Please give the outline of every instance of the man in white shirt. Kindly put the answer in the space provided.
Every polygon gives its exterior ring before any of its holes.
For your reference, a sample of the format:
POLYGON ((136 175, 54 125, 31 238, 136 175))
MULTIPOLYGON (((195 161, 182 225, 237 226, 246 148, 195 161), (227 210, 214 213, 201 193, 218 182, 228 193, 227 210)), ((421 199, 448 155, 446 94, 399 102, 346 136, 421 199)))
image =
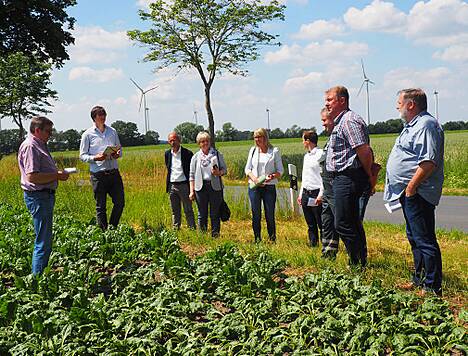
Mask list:
POLYGON ((118 135, 115 129, 105 124, 107 115, 105 109, 100 106, 94 106, 91 111, 91 115, 94 125, 83 133, 80 145, 80 159, 85 162, 90 163, 90 170, 91 180, 96 206, 97 224, 105 231, 108 227, 106 204, 108 193, 112 199, 113 206, 109 221, 109 224, 114 227, 118 226, 124 207, 124 190, 122 178, 118 169, 117 159, 121 157, 122 151, 118 135), (105 152, 108 147, 112 147, 111 153, 105 152))
POLYGON ((166 191, 169 195, 171 204, 173 228, 179 229, 181 224, 181 202, 183 206, 187 223, 190 229, 196 229, 196 226, 192 206, 192 202, 189 197, 190 190, 188 181, 190 169, 190 164, 193 152, 181 146, 181 140, 179 135, 175 132, 171 132, 168 136, 168 142, 171 148, 165 152, 165 162, 167 170, 166 187, 166 191))

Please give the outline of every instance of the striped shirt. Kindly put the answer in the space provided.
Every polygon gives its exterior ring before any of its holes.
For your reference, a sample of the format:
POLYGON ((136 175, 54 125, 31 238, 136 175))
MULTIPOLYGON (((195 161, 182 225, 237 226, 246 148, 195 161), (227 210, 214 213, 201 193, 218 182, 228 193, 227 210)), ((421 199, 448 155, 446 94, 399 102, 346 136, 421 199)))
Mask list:
POLYGON ((342 112, 335 120, 335 126, 330 136, 326 160, 326 169, 330 172, 341 172, 349 168, 359 168, 361 164, 357 156, 355 149, 364 144, 369 144, 369 138, 368 129, 365 122, 361 117, 351 110, 347 110, 342 112))

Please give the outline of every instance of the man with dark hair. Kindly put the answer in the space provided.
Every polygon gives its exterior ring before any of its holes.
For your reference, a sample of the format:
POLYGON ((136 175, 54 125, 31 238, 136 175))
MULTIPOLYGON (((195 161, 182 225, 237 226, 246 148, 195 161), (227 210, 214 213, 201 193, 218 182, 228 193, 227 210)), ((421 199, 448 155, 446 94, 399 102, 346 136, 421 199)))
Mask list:
POLYGON ((190 190, 189 185, 189 180, 190 164, 193 152, 181 146, 181 140, 179 135, 175 132, 171 132, 168 136, 168 142, 172 149, 165 151, 165 163, 167 170, 166 187, 166 191, 169 195, 171 204, 173 226, 175 229, 179 229, 181 224, 181 202, 183 206, 187 223, 190 229, 196 229, 196 228, 192 206, 192 202, 189 197, 190 190))
POLYGON ((97 224, 104 230, 108 228, 106 207, 107 193, 112 199, 113 207, 109 221, 109 224, 114 227, 118 225, 124 206, 124 190, 122 178, 118 169, 117 159, 121 158, 122 152, 119 138, 116 130, 105 124, 107 114, 104 108, 100 106, 94 106, 91 111, 91 115, 94 125, 83 133, 80 146, 80 160, 90 163, 90 178, 96 203, 97 224))
POLYGON ((333 175, 333 193, 335 200, 335 229, 344 241, 349 258, 350 265, 365 267, 367 260, 366 237, 362 223, 359 217, 359 199, 364 191, 369 188, 370 180, 372 176, 372 156, 369 144, 369 137, 366 124, 361 117, 349 109, 349 95, 346 87, 338 86, 326 90, 325 105, 329 114, 334 120, 334 127, 331 134, 327 152, 326 163, 327 171, 333 175))
POLYGON ((56 164, 52 158, 48 149, 47 144, 51 134, 53 126, 53 122, 45 117, 35 117, 31 119, 30 130, 30 134, 20 146, 18 154, 18 160, 21 177, 21 186, 24 191, 24 198, 26 205, 32 216, 35 233, 35 240, 32 261, 32 273, 35 275, 41 274, 47 266, 52 249, 52 233, 53 211, 55 203, 55 191, 58 185, 59 180, 66 181, 70 175, 66 172, 57 170, 56 164))
POLYGON ((384 200, 391 202, 399 200, 401 204, 406 223, 406 233, 412 249, 415 270, 412 283, 401 287, 408 288, 419 287, 423 288, 423 293, 429 291, 441 295, 442 291, 442 261, 440 249, 435 235, 435 207, 439 202, 441 196, 444 177, 444 133, 438 121, 427 112, 427 101, 425 93, 420 89, 405 89, 398 93, 397 107, 401 117, 407 122, 395 143, 387 162, 386 182, 384 196, 384 200))

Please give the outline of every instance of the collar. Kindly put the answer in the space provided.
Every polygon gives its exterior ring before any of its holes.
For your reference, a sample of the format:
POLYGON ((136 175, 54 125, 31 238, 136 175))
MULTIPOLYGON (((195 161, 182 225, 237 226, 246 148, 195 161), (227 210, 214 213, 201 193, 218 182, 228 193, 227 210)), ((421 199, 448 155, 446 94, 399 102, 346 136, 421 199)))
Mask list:
POLYGON ((179 148, 177 152, 174 152, 172 149, 172 147, 170 150, 172 154, 173 155, 175 156, 179 154, 180 152, 181 154, 182 146, 179 146, 179 148))
POLYGON ((351 110, 350 109, 346 109, 342 111, 334 120, 335 128, 338 125, 345 113, 346 113, 351 110))
POLYGON ((32 134, 29 134, 30 139, 39 145, 44 148, 48 148, 47 147, 46 143, 37 137, 32 134))
POLYGON ((317 152, 318 147, 317 146, 312 149, 313 150, 308 151, 308 154, 311 155, 315 155, 317 152))
POLYGON ((426 111, 422 111, 414 117, 413 117, 411 121, 405 124, 405 127, 411 127, 415 125, 418 121, 420 117, 427 115, 431 115, 426 111))
POLYGON ((98 127, 94 124, 94 127, 95 131, 96 131, 103 134, 104 133, 105 133, 107 129, 107 125, 104 124, 104 131, 101 132, 98 127))

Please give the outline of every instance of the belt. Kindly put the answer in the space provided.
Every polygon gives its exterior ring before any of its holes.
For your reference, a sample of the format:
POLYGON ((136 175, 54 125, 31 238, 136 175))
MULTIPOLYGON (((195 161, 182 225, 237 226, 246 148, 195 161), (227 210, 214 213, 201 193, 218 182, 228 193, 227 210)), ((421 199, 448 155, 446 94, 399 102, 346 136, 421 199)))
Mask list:
POLYGON ((342 171, 338 172, 327 172, 333 177, 334 177, 342 175, 349 176, 353 176, 356 174, 363 173, 367 175, 364 170, 363 167, 359 167, 357 168, 348 168, 342 171))
POLYGON ((96 172, 91 172, 91 175, 98 176, 105 176, 117 174, 120 171, 117 169, 110 169, 112 170, 107 170, 96 172))
POLYGON ((55 194, 56 191, 54 189, 44 188, 44 189, 32 191, 28 190, 25 190, 25 192, 29 193, 42 192, 46 192, 50 194, 55 194))
POLYGON ((188 184, 188 182, 186 179, 185 181, 173 182, 170 183, 174 185, 188 184))
POLYGON ((303 192, 304 192, 308 194, 314 193, 320 191, 320 189, 319 188, 313 189, 305 189, 304 187, 303 192))

